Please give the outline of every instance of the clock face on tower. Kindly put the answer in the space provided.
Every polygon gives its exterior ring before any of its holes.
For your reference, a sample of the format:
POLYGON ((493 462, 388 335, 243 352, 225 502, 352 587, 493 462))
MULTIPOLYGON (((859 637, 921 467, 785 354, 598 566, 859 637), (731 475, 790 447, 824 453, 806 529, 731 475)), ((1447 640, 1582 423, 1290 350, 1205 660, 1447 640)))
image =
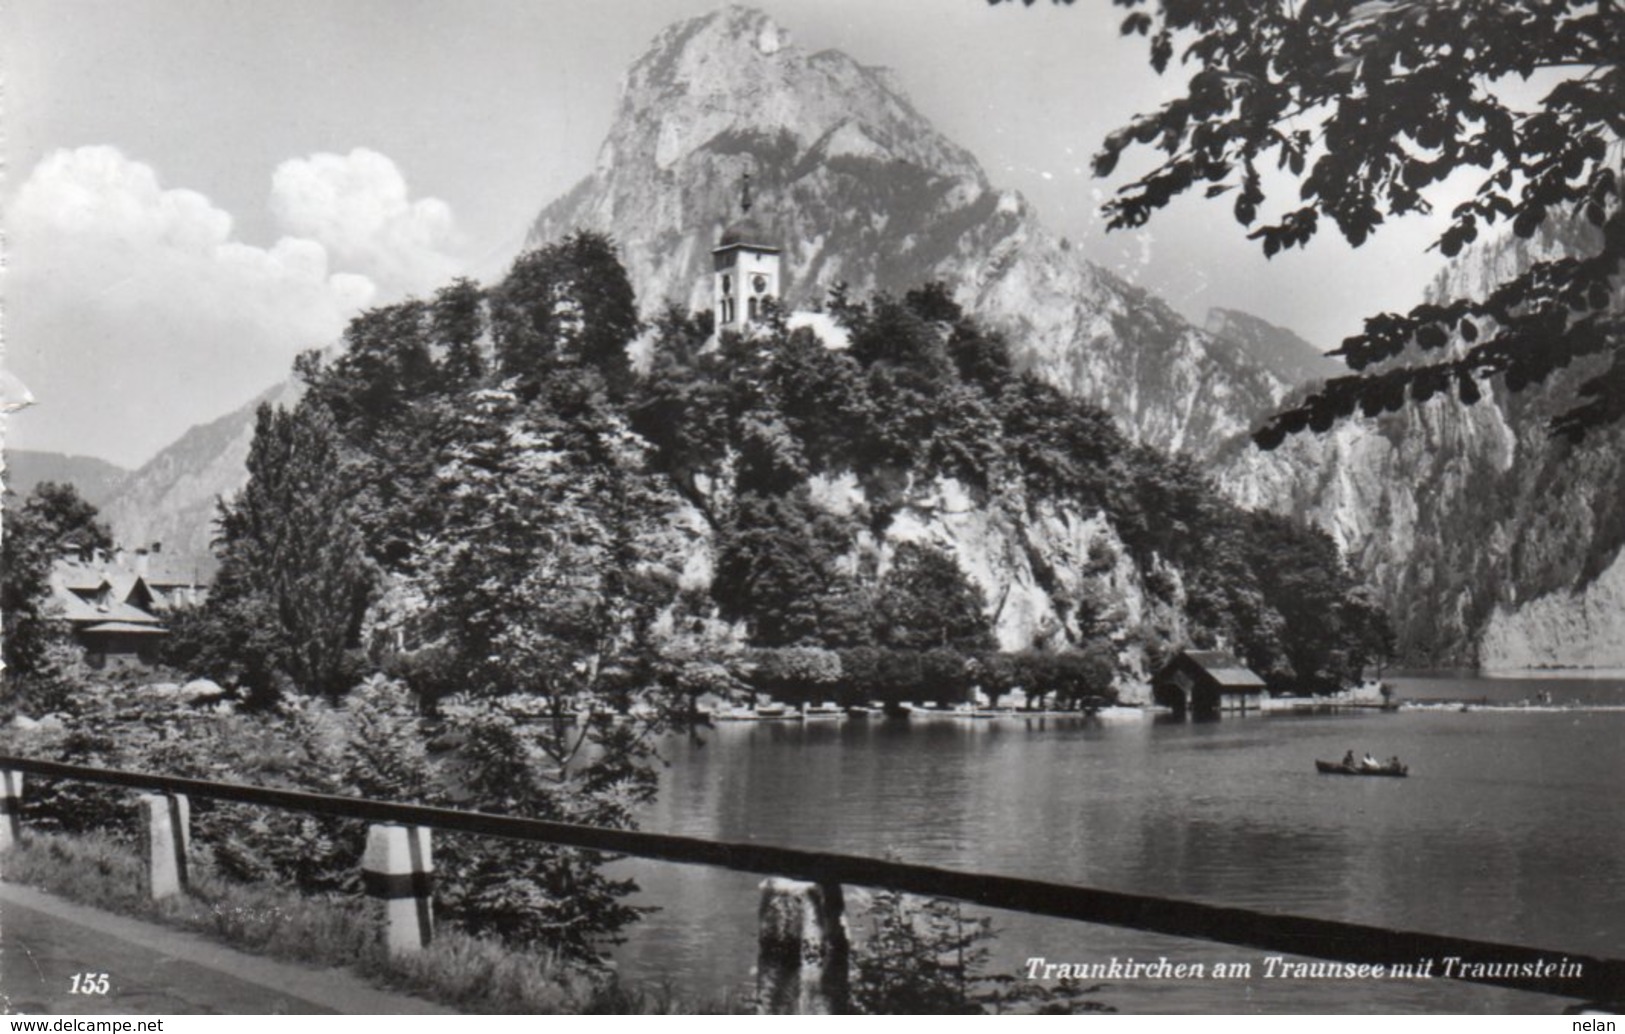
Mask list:
POLYGON ((768 283, 767 278, 760 274, 756 274, 752 279, 751 283, 754 292, 758 294, 764 293, 767 289, 768 283))

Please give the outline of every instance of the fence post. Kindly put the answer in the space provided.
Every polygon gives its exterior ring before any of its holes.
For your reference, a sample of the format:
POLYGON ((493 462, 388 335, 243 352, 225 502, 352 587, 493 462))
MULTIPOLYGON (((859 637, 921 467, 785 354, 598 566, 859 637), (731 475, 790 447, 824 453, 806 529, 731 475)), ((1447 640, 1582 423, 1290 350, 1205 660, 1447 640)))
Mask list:
POLYGON ((843 891, 839 884, 817 884, 774 877, 762 881, 759 915, 758 1012, 765 1014, 842 1014, 850 1011, 849 943, 844 915, 843 891))
POLYGON ((0 851, 6 850, 20 842, 22 837, 21 814, 24 773, 20 771, 0 770, 0 851))
POLYGON ((189 801, 185 795, 141 794, 140 802, 146 813, 147 834, 145 851, 151 899, 156 900, 184 893, 188 885, 189 801))
POLYGON ((384 939, 390 954, 416 952, 428 946, 433 935, 432 888, 433 872, 430 829, 426 827, 373 823, 369 828, 367 846, 362 860, 364 888, 367 894, 382 903, 384 939))

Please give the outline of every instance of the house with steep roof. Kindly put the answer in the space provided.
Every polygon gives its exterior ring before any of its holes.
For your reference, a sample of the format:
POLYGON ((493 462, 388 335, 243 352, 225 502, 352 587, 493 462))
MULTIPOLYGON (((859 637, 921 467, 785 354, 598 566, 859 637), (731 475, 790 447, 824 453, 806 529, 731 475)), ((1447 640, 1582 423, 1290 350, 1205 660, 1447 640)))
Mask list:
POLYGON ((176 609, 195 606, 202 603, 207 593, 207 586, 201 578, 197 564, 163 554, 161 543, 155 542, 149 547, 136 549, 128 561, 129 569, 141 577, 152 596, 152 607, 156 613, 164 614, 176 609))
POLYGON ((1265 688, 1265 681, 1233 656, 1223 651, 1184 650, 1177 653, 1152 677, 1153 701, 1178 713, 1188 712, 1201 716, 1216 715, 1224 711, 1246 712, 1249 708, 1258 710, 1265 688))
POLYGON ((201 601, 204 589, 190 573, 155 566, 152 561, 162 547, 152 549, 64 556, 53 565, 49 583, 57 614, 69 624, 74 641, 84 649, 87 662, 96 668, 145 665, 155 662, 159 645, 168 633, 163 621, 166 614, 201 601))

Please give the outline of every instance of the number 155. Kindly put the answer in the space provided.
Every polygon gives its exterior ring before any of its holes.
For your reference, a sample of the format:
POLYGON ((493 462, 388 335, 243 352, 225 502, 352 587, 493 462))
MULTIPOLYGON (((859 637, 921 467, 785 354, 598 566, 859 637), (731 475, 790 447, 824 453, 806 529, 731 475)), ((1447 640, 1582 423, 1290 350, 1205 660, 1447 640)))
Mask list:
POLYGON ((77 973, 72 975, 70 994, 103 995, 108 993, 110 989, 108 974, 104 973, 77 973))

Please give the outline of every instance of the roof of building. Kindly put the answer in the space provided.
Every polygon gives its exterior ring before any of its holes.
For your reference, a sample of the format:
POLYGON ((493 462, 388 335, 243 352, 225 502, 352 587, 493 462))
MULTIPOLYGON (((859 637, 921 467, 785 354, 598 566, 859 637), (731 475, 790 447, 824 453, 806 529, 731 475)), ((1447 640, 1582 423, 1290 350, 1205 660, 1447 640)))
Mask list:
POLYGON ((195 566, 178 562, 172 565, 164 562, 157 556, 149 556, 148 571, 143 577, 149 586, 193 586, 201 584, 199 580, 195 566))
POLYGON ((117 553, 88 561, 67 557, 59 558, 53 566, 53 573, 64 587, 79 591, 95 591, 104 581, 126 591, 136 577, 140 577, 150 587, 201 586, 195 565, 187 563, 184 559, 157 553, 117 553))
POLYGON ((54 594, 56 601, 62 606, 62 618, 78 625, 118 622, 147 625, 162 625, 161 619, 140 608, 119 600, 109 600, 104 603, 88 600, 70 592, 54 594))
POLYGON ((124 571, 111 571, 106 576, 107 584, 111 587, 114 598, 127 602, 138 597, 144 600, 150 599, 151 593, 145 583, 144 576, 124 571))
POLYGON ((50 580, 52 598, 59 607, 63 618, 78 626, 104 624, 109 622, 157 626, 162 620, 145 608, 152 601, 152 594, 140 576, 116 570, 101 572, 92 566, 72 561, 62 561, 52 568, 50 580))
POLYGON ((124 621, 109 621, 84 627, 81 631, 87 633, 130 633, 154 635, 165 635, 169 634, 166 629, 150 624, 141 624, 124 621))
POLYGON ((722 235, 717 250, 738 246, 746 246, 759 250, 776 252, 780 250, 777 246, 769 243, 770 237, 754 219, 746 217, 726 227, 722 235))
POLYGON ((70 561, 60 561, 53 572, 63 587, 76 592, 97 592, 107 581, 105 574, 99 569, 81 563, 70 561))
POLYGON ((1181 654, 1198 665, 1221 686, 1237 688, 1264 687, 1265 681, 1234 657, 1224 651, 1204 651, 1186 650, 1181 654))

